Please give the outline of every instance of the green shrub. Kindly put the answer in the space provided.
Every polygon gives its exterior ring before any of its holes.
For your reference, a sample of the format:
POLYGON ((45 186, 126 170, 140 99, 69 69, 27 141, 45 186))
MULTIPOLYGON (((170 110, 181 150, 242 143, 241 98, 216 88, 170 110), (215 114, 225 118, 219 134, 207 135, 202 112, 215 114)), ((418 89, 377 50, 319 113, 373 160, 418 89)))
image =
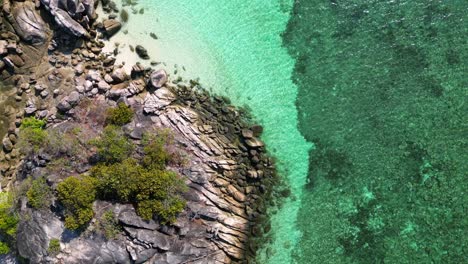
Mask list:
POLYGON ((48 186, 44 177, 40 177, 32 182, 31 186, 27 192, 26 194, 27 196, 29 205, 34 208, 37 209, 48 208, 46 207, 50 206, 52 193, 50 187, 48 186))
POLYGON ((8 254, 10 252, 10 248, 7 243, 5 243, 0 241, 0 255, 4 254, 8 254))
POLYGON ((109 164, 113 163, 120 162, 129 157, 133 150, 133 145, 123 133, 121 129, 117 127, 113 126, 106 126, 104 130, 99 139, 95 140, 91 143, 97 147, 97 153, 100 159, 104 162, 109 164))
POLYGON ((155 169, 147 168, 141 165, 134 159, 127 159, 122 162, 109 165, 99 165, 94 167, 90 174, 97 179, 98 196, 104 199, 108 199, 126 203, 130 202, 136 204, 138 214, 145 219, 150 219, 157 214, 163 223, 173 222, 177 214, 181 212, 185 205, 185 201, 178 195, 187 188, 184 182, 173 172, 155 169))
POLYGON ((16 233, 17 227, 19 220, 14 211, 13 201, 14 201, 13 197, 11 193, 5 192, 0 192, 0 254, 9 252, 11 247, 15 242, 16 233))
POLYGON ((167 150, 166 145, 173 143, 173 139, 171 135, 168 131, 162 130, 163 131, 158 131, 159 133, 155 135, 146 134, 143 140, 144 148, 143 147, 144 156, 142 160, 142 163, 146 168, 163 170, 171 159, 171 154, 167 150))
POLYGON ((145 174, 141 175, 141 180, 143 184, 140 185, 137 197, 137 213, 144 219, 150 219, 155 215, 157 215, 163 224, 174 222, 178 213, 182 212, 187 202, 178 195, 187 190, 187 187, 183 181, 177 175, 177 174, 171 171, 161 171, 152 169, 147 171, 145 174))
POLYGON ((61 250, 60 241, 59 239, 54 238, 50 240, 48 249, 47 251, 49 255, 57 255, 60 251, 61 250))
POLYGON ((48 139, 47 133, 44 129, 46 122, 42 120, 37 119, 34 117, 23 118, 20 128, 19 143, 20 148, 23 152, 23 153, 27 154, 31 152, 37 151, 47 143, 47 137, 48 139))
POLYGON ((102 214, 102 215, 97 224, 99 230, 104 234, 105 238, 109 240, 112 239, 116 238, 119 233, 121 232, 121 228, 116 219, 112 210, 109 210, 102 214))
POLYGON ((20 128, 21 127, 22 129, 27 128, 40 128, 40 129, 44 128, 47 123, 46 122, 46 121, 38 119, 34 117, 27 117, 22 120, 20 128))
POLYGON ((130 122, 131 122, 132 119, 134 115, 134 113, 131 107, 126 105, 125 103, 120 103, 114 108, 109 108, 107 112, 107 123, 110 124, 120 126, 124 125, 130 122))
POLYGON ((79 177, 69 177, 62 182, 57 187, 58 198, 65 208, 65 227, 71 230, 75 230, 84 227, 92 218, 94 213, 93 212, 92 205, 96 197, 96 181, 93 177, 86 176, 79 177))

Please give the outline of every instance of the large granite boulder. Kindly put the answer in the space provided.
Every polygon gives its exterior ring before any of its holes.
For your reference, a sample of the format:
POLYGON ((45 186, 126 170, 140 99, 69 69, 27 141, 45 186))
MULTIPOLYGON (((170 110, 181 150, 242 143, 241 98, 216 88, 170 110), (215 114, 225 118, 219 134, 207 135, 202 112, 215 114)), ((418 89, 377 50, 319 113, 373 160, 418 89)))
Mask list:
POLYGON ((45 43, 47 39, 49 30, 46 24, 35 7, 34 3, 29 1, 23 2, 14 2, 11 11, 11 16, 8 17, 10 22, 18 36, 26 42, 33 45, 41 45, 45 43))
POLYGON ((17 231, 17 248, 20 256, 30 261, 30 263, 43 263, 48 253, 47 252, 49 242, 51 238, 60 238, 63 231, 63 225, 60 220, 59 220, 50 213, 45 212, 33 211, 29 219, 24 220, 19 223, 17 231))
POLYGON ((55 20, 59 26, 63 27, 67 29, 74 35, 79 37, 84 36, 88 34, 84 27, 74 20, 73 19, 67 12, 61 9, 56 9, 53 13, 55 20))
POLYGON ((148 220, 146 221, 136 214, 135 210, 133 208, 131 209, 124 210, 118 215, 119 222, 127 226, 130 226, 145 229, 151 230, 155 230, 160 227, 159 226, 156 222, 152 220, 148 220))
POLYGON ((70 31, 74 35, 80 37, 89 35, 86 29, 91 21, 95 18, 94 0, 41 0, 41 2, 54 18, 58 25, 70 31))
POLYGON ((166 71, 161 69, 162 70, 153 71, 150 76, 149 83, 152 87, 157 88, 157 89, 162 87, 167 81, 167 75, 166 71))
POLYGON ((127 252, 125 242, 118 240, 114 240, 102 243, 98 241, 90 239, 79 239, 79 238, 71 241, 63 250, 64 251, 61 255, 62 263, 67 263, 71 264, 80 263, 115 263, 128 264, 132 263, 129 255, 127 252))

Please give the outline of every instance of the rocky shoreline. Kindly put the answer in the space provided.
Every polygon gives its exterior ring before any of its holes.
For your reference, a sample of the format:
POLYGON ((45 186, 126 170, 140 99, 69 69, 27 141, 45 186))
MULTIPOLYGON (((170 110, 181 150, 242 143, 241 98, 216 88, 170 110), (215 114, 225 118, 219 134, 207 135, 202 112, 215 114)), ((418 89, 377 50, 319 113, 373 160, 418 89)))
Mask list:
MULTIPOLYGON (((54 160, 41 152, 24 158, 16 146, 22 117, 31 116, 47 121, 47 129, 64 130, 74 125, 82 125, 88 134, 98 133, 103 126, 85 106, 92 104, 96 112, 122 102, 136 110, 134 120, 123 128, 128 137, 138 144, 145 132, 163 128, 172 130, 177 146, 186 154, 187 165, 170 168, 186 178, 190 191, 184 195, 188 203, 173 225, 162 225, 154 221, 142 221, 131 205, 96 201, 93 211, 112 210, 123 230, 116 239, 108 240, 88 232, 74 234, 64 229, 63 220, 54 210, 35 210, 27 206, 24 199, 20 199, 20 215, 28 216, 21 219, 17 233, 17 256, 35 263, 252 263, 259 241, 268 231, 266 209, 273 197, 273 186, 278 183, 273 160, 268 156, 261 140, 262 127, 250 123, 248 114, 232 106, 227 98, 208 95, 196 81, 169 76, 165 71, 134 65, 131 74, 127 74, 121 65, 115 65, 113 54, 102 54, 103 40, 118 31, 121 23, 112 16, 101 23, 97 23, 95 9, 98 3, 91 0, 59 1, 49 0, 23 1, 3 0, 0 48, 0 70, 3 81, 15 84, 16 100, 21 107, 12 116, 7 135, 3 138, 0 156, 0 190, 13 188, 29 177, 48 176, 48 185, 55 185, 67 176, 85 173, 91 168, 86 160, 54 174, 49 166, 54 160), (60 237, 60 252, 53 257, 46 251, 51 239, 60 237)), ((102 1, 106 9, 116 9, 111 1, 102 1)), ((14 254, 2 259, 15 263, 14 254)))

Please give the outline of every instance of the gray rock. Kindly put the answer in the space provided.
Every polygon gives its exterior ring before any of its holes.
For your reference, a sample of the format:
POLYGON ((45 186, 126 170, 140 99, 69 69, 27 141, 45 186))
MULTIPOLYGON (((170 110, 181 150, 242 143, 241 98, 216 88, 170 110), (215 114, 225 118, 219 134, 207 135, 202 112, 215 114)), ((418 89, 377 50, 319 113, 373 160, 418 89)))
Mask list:
POLYGON ((128 77, 125 71, 125 69, 121 68, 117 68, 119 69, 116 69, 112 72, 111 77, 113 81, 113 82, 117 83, 121 83, 128 79, 128 77))
POLYGON ((30 105, 26 105, 28 106, 24 109, 26 114, 29 115, 30 115, 34 113, 37 111, 37 107, 33 104, 28 104, 30 105))
POLYGON ((161 69, 162 70, 154 71, 151 73, 149 81, 152 86, 152 87, 157 88, 157 89, 162 87, 167 81, 167 75, 166 71, 161 69))
POLYGON ((259 148, 264 146, 264 143, 258 139, 256 138, 250 138, 245 141, 248 146, 252 148, 259 148))
POLYGON ((42 119, 46 118, 49 112, 48 110, 41 110, 43 111, 39 111, 38 114, 37 112, 38 118, 42 119))
POLYGON ((88 239, 78 238, 72 240, 66 247, 61 254, 61 263, 79 264, 92 263, 111 263, 128 264, 132 263, 126 249, 124 241, 116 240, 105 242, 90 238, 88 239))
POLYGON ((31 1, 26 1, 24 2, 13 2, 12 15, 8 17, 17 34, 26 42, 30 44, 37 45, 41 45, 45 43, 49 30, 46 24, 40 15, 33 2, 31 1))
POLYGON ((150 249, 146 249, 138 252, 136 252, 136 256, 135 263, 143 263, 152 257, 157 253, 157 249, 151 248, 150 249))
POLYGON ((114 19, 107 19, 103 21, 103 26, 105 31, 109 38, 115 34, 120 30, 122 25, 121 24, 120 22, 114 19))
POLYGON ((93 89, 93 84, 90 80, 86 80, 84 83, 84 85, 85 91, 89 92, 90 91, 93 89))
POLYGON ((137 215, 134 209, 128 209, 130 210, 125 210, 120 213, 118 217, 120 223, 121 223, 128 226, 136 227, 151 230, 155 230, 160 227, 159 226, 156 222, 152 220, 146 221, 137 215))
POLYGON ((113 83, 114 81, 114 79, 110 76, 112 75, 106 74, 105 73, 104 80, 105 81, 108 83, 113 83))
POLYGON ((111 87, 106 81, 102 80, 100 81, 99 81, 98 85, 98 89, 103 92, 105 92, 109 90, 110 90, 111 87))
POLYGON ((3 148, 7 153, 12 151, 14 146, 13 145, 13 144, 9 138, 7 137, 5 137, 2 142, 3 146, 3 148))
POLYGON ((36 91, 37 92, 42 92, 45 88, 43 85, 39 84, 38 84, 34 86, 34 88, 36 91))
POLYGON ((81 85, 77 85, 79 86, 76 86, 76 91, 80 93, 84 93, 85 91, 85 87, 81 85))
POLYGON ((67 102, 67 98, 65 98, 61 100, 57 106, 56 106, 59 111, 61 112, 65 112, 69 111, 72 107, 68 101, 67 102))
POLYGON ((245 129, 243 130, 242 131, 242 136, 247 139, 253 138, 253 131, 251 130, 245 129))
POLYGON ((78 64, 75 68, 75 72, 79 75, 83 74, 84 70, 84 68, 83 64, 79 63, 81 64, 78 64))
POLYGON ((89 80, 98 82, 102 80, 101 73, 95 70, 89 70, 86 76, 86 79, 89 80))
POLYGON ((46 90, 45 90, 41 92, 40 95, 42 98, 46 98, 49 94, 50 93, 46 90))
POLYGON ((80 100, 80 96, 78 92, 76 91, 72 91, 69 95, 67 99, 68 103, 73 106, 77 105, 78 104, 80 100))
POLYGON ((145 98, 144 103, 144 109, 145 113, 151 114, 149 113, 159 114, 159 111, 164 108, 175 100, 175 95, 166 88, 160 88, 153 94, 148 93, 145 98))
POLYGON ((170 249, 170 237, 159 232, 145 229, 139 229, 127 227, 124 227, 125 231, 132 237, 138 240, 147 244, 151 244, 154 247, 166 251, 170 249))
POLYGON ((24 258, 29 259, 31 263, 43 263, 45 258, 47 255, 47 247, 49 242, 48 231, 57 237, 59 237, 62 230, 61 226, 57 226, 60 222, 53 221, 55 218, 49 214, 43 215, 39 212, 35 211, 28 220, 24 220, 19 223, 17 231, 17 246, 19 254, 24 258), (57 231, 49 231, 57 229, 57 231))
POLYGON ((88 35, 88 32, 65 11, 61 9, 55 9, 54 13, 53 11, 54 18, 58 25, 69 30, 72 34, 79 37, 86 36, 88 35))
POLYGON ((17 264, 19 263, 15 256, 14 255, 10 253, 11 254, 1 255, 0 256, 0 263, 5 264, 17 264))

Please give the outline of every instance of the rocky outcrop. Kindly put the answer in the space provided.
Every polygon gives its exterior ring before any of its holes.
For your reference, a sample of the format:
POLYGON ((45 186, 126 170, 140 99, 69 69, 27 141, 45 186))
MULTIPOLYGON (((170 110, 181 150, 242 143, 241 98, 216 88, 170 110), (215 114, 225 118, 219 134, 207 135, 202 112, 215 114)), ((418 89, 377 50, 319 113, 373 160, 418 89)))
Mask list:
POLYGON ((55 239, 60 238, 64 228, 62 222, 50 212, 44 212, 34 211, 28 213, 32 216, 28 219, 23 219, 18 226, 17 237, 17 247, 20 255, 25 258, 29 259, 33 263, 44 263, 50 239, 55 238, 55 239))
POLYGON ((162 70, 154 71, 152 72, 149 79, 149 85, 153 86, 152 87, 157 89, 162 87, 167 81, 167 75, 166 71, 161 69, 162 70))
POLYGON ((86 36, 87 37, 89 36, 89 32, 87 30, 89 27, 90 21, 94 20, 95 16, 94 4, 94 0, 41 0, 41 2, 54 18, 58 25, 63 28, 67 30, 74 35, 78 37, 86 36))
POLYGON ((52 13, 54 17, 56 23, 60 26, 67 29, 74 35, 78 37, 86 36, 88 34, 84 27, 74 20, 65 10, 59 9, 55 9, 52 13))
POLYGON ((15 30, 18 35, 23 40, 27 43, 34 45, 40 45, 45 43, 48 37, 49 30, 47 25, 42 18, 36 8, 34 3, 29 1, 21 2, 16 2, 16 0, 11 8, 11 15, 8 16, 9 21, 15 30))

